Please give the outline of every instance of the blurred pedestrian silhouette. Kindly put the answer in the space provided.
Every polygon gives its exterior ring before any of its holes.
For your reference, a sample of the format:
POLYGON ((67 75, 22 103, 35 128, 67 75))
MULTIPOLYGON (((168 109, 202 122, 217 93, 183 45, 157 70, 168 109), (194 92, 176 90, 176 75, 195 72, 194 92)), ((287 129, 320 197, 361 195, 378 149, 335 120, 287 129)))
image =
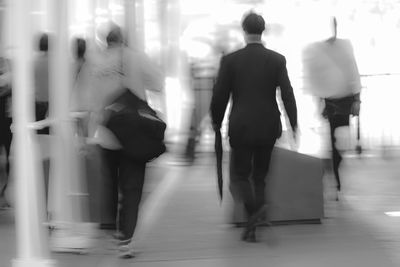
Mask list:
MULTIPOLYGON (((49 46, 49 38, 48 34, 44 33, 39 37, 38 49, 38 53, 34 61, 34 72, 35 94, 35 113, 36 121, 44 120, 48 116, 49 98, 49 52, 48 54, 49 46)), ((45 127, 45 128, 38 130, 38 134, 49 134, 49 127, 45 127)))
POLYGON ((209 62, 197 63, 193 62, 190 65, 190 75, 191 81, 190 86, 193 93, 193 105, 191 117, 189 125, 189 131, 185 149, 185 158, 187 163, 190 164, 194 163, 196 148, 202 133, 202 124, 208 117, 208 111, 211 99, 212 91, 215 81, 215 63, 212 67, 209 62))
MULTIPOLYGON (((160 71, 150 60, 144 53, 125 47, 122 33, 119 27, 113 26, 106 38, 108 47, 102 54, 102 61, 100 65, 96 66, 95 75, 96 82, 99 86, 96 90, 95 94, 100 97, 97 102, 100 121, 99 124, 106 124, 107 120, 107 111, 105 108, 109 105, 123 92, 128 89, 136 96, 140 99, 146 101, 146 90, 151 90, 160 92, 163 88, 164 80, 160 71)), ((103 144, 110 175, 104 182, 104 187, 107 191, 104 196, 105 202, 103 208, 108 210, 112 215, 118 231, 114 236, 122 247, 131 243, 138 219, 139 206, 141 199, 145 176, 146 162, 140 162, 133 159, 123 151, 120 143, 109 140, 103 144), (114 143, 113 147, 109 144, 114 143), (120 196, 118 199, 118 191, 120 196)), ((126 125, 126 127, 136 127, 133 125, 126 125)), ((130 252, 129 256, 133 256, 130 252)))
MULTIPOLYGON (((12 133, 10 128, 12 123, 11 110, 11 71, 10 64, 9 60, 2 56, 0 59, 0 147, 3 147, 5 152, 5 176, 4 183, 1 188, 0 198, 4 198, 6 189, 8 184, 8 180, 10 171, 10 164, 9 160, 10 150, 12 138, 12 133)), ((8 203, 2 203, 0 208, 4 207, 8 207, 8 203)))
POLYGON ((228 132, 231 149, 230 162, 230 188, 234 198, 240 198, 244 204, 248 217, 246 228, 242 234, 242 239, 251 242, 256 240, 255 232, 258 221, 265 216, 266 212, 265 184, 272 152, 276 139, 281 136, 282 130, 280 115, 276 98, 277 87, 280 87, 282 99, 295 137, 297 126, 297 109, 292 87, 288 76, 285 56, 264 47, 261 40, 262 34, 265 29, 265 22, 261 15, 254 13, 247 13, 242 22, 242 26, 247 45, 238 51, 228 54, 222 57, 210 107, 213 127, 216 132, 220 130, 228 102, 232 98, 232 105, 229 117, 229 128, 228 132))
POLYGON ((88 129, 90 113, 92 109, 91 92, 91 70, 90 66, 91 62, 87 58, 87 43, 85 39, 81 38, 75 38, 73 41, 73 51, 74 61, 72 70, 73 82, 70 103, 70 107, 71 111, 82 112, 76 119, 77 123, 77 127, 80 136, 85 137, 89 137, 88 129))
POLYGON ((360 107, 360 97, 361 85, 359 72, 354 55, 352 46, 349 40, 337 38, 337 21, 335 17, 332 17, 330 23, 332 34, 327 40, 311 44, 304 50, 303 57, 304 74, 307 86, 310 90, 312 94, 324 100, 324 107, 322 113, 323 117, 329 121, 330 129, 330 138, 332 150, 332 158, 333 170, 337 185, 337 190, 341 191, 341 182, 339 172, 340 164, 342 160, 342 156, 337 146, 337 128, 344 126, 349 126, 349 115, 359 116, 360 107))

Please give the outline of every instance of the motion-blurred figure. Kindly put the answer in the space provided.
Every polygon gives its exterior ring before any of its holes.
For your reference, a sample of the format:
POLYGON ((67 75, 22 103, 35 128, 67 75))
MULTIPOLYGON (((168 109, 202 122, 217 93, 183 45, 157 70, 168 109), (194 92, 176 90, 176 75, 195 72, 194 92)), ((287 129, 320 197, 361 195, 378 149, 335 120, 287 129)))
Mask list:
MULTIPOLYGON (((10 150, 12 138, 12 133, 10 127, 12 122, 11 115, 11 73, 10 64, 9 60, 3 57, 0 57, 0 146, 4 147, 6 164, 5 169, 4 185, 2 186, 0 194, 0 198, 4 198, 6 189, 8 184, 8 180, 10 169, 10 164, 9 160, 10 150)), ((8 203, 2 203, 0 208, 4 207, 8 207, 8 203)))
MULTIPOLYGON (((161 92, 164 86, 164 78, 160 71, 149 59, 145 54, 129 48, 124 45, 122 33, 120 27, 113 27, 107 36, 107 48, 103 53, 102 57, 103 63, 99 65, 95 71, 95 82, 98 86, 95 93, 100 97, 98 103, 98 111, 103 124, 107 119, 105 116, 105 107, 107 106, 126 89, 128 89, 142 100, 146 100, 146 90, 151 90, 161 92)), ((110 203, 105 208, 110 208, 117 223, 117 233, 113 236, 118 239, 121 246, 123 246, 131 243, 138 219, 139 206, 141 199, 145 175, 146 163, 133 160, 115 144, 114 148, 105 146, 106 159, 110 171, 110 175, 105 183, 107 183, 111 196, 104 196, 104 198, 110 199, 110 203), (118 191, 120 195, 120 200, 118 206, 118 191)), ((126 127, 136 127, 133 125, 126 125, 126 127)), ((133 253, 129 255, 133 258, 133 253)))
POLYGON ((89 56, 87 43, 86 39, 80 38, 74 38, 72 44, 74 61, 72 71, 72 90, 70 98, 70 110, 75 114, 73 128, 75 135, 74 140, 79 150, 78 158, 81 161, 77 163, 80 173, 82 189, 88 191, 88 206, 89 212, 84 213, 84 219, 96 223, 101 223, 101 218, 100 216, 103 209, 101 206, 102 193, 101 191, 103 179, 106 175, 102 157, 101 148, 95 143, 89 141, 89 137, 93 136, 93 130, 90 131, 91 118, 94 113, 94 103, 93 98, 95 93, 92 85, 93 79, 92 71, 93 67, 93 59, 89 56))
POLYGON ((71 96, 70 103, 70 109, 73 111, 83 112, 77 119, 76 117, 78 130, 81 136, 88 137, 88 126, 90 113, 93 107, 91 100, 90 102, 91 96, 91 66, 86 54, 87 50, 87 43, 85 39, 81 38, 76 38, 73 42, 73 51, 74 61, 72 73, 73 83, 71 96))
POLYGON ((230 170, 230 188, 234 198, 239 198, 243 201, 248 217, 247 225, 242 235, 243 240, 252 242, 256 240, 255 232, 257 222, 266 214, 265 195, 265 180, 268 172, 271 155, 276 139, 280 137, 282 130, 280 115, 276 98, 277 87, 280 87, 282 99, 295 137, 297 126, 297 109, 292 87, 288 77, 285 57, 264 47, 261 40, 262 33, 265 29, 265 21, 259 14, 249 13, 244 18, 242 25, 245 35, 246 47, 237 51, 222 57, 211 103, 211 115, 214 129, 219 132, 228 102, 232 97, 232 106, 229 118, 229 128, 228 133, 231 147, 230 170))
MULTIPOLYGON (((39 52, 35 59, 34 64, 34 72, 35 94, 35 111, 36 121, 44 120, 48 116, 49 98, 49 55, 48 51, 49 47, 49 38, 48 34, 44 33, 40 37, 38 45, 39 52)), ((38 130, 38 134, 49 134, 49 129, 47 126, 46 128, 38 130)))
POLYGON ((238 47, 238 41, 231 37, 231 33, 232 29, 219 25, 217 25, 213 34, 213 40, 204 39, 198 38, 199 42, 209 47, 209 52, 204 56, 191 58, 188 68, 189 70, 190 82, 189 86, 192 92, 193 104, 189 127, 189 133, 185 149, 185 154, 186 162, 190 164, 195 161, 196 148, 203 133, 205 126, 211 128, 209 114, 209 108, 212 96, 212 92, 215 82, 220 60, 222 56, 231 51, 238 50, 233 48, 233 46, 238 47))
POLYGON ((331 21, 332 36, 328 39, 324 41, 314 43, 308 46, 304 51, 303 57, 304 75, 312 94, 324 100, 325 105, 322 114, 324 118, 328 119, 330 127, 330 135, 332 150, 332 158, 334 175, 337 183, 337 190, 341 191, 341 185, 339 169, 342 157, 337 147, 336 140, 336 128, 344 126, 349 126, 349 115, 359 116, 360 107, 360 97, 361 85, 359 71, 355 59, 352 46, 349 40, 337 38, 337 20, 333 17, 331 21))
POLYGON ((209 62, 203 62, 203 64, 200 62, 193 62, 190 65, 190 77, 191 81, 190 86, 193 93, 193 105, 191 117, 189 126, 189 130, 188 137, 185 149, 185 156, 187 163, 192 164, 195 159, 196 146, 202 133, 202 123, 208 116, 209 107, 211 99, 212 91, 215 81, 216 72, 214 68, 215 68, 215 63, 211 67, 209 62))

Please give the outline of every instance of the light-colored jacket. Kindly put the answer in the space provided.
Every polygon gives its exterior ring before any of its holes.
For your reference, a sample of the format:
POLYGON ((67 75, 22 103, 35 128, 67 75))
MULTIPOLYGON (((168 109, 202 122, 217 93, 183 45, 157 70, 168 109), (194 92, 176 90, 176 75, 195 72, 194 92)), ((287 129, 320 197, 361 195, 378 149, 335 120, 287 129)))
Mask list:
MULTIPOLYGON (((107 49, 99 54, 99 56, 94 58, 92 74, 91 94, 93 103, 93 110, 89 130, 89 136, 94 136, 98 139, 100 144, 108 144, 103 146, 111 149, 113 141, 108 138, 109 134, 104 127, 100 127, 104 119, 102 115, 105 107, 120 93, 122 88, 128 88, 139 97, 144 100, 146 99, 146 90, 162 92, 164 87, 164 77, 161 71, 144 53, 125 47, 116 47, 107 49)), ((115 147, 119 147, 116 143, 115 147)))
POLYGON ((164 87, 164 78, 159 68, 154 64, 150 60, 144 53, 130 49, 126 47, 117 47, 107 49, 100 54, 94 65, 92 90, 97 99, 99 108, 104 108, 108 103, 121 88, 128 88, 139 97, 146 100, 146 90, 156 91, 161 92, 164 87))
POLYGON ((337 39, 331 43, 324 41, 311 44, 303 51, 303 64, 305 87, 313 95, 323 98, 339 98, 355 94, 360 92, 361 88, 360 76, 354 55, 352 46, 349 40, 341 39, 337 39))

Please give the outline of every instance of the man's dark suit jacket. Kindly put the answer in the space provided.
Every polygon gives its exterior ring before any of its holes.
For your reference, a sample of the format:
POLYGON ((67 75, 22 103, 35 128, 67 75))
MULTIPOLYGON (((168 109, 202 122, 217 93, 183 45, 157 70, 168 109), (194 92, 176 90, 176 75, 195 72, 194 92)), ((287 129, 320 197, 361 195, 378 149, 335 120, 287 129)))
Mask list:
POLYGON ((266 48, 261 43, 251 43, 242 49, 222 57, 217 81, 214 87, 210 110, 214 127, 220 128, 229 99, 232 97, 232 105, 229 120, 229 133, 230 143, 232 147, 243 146, 258 146, 274 144, 277 138, 279 138, 282 132, 282 127, 280 117, 280 113, 276 98, 277 87, 281 88, 281 97, 292 128, 293 129, 297 127, 297 109, 292 87, 287 72, 285 56, 266 48))

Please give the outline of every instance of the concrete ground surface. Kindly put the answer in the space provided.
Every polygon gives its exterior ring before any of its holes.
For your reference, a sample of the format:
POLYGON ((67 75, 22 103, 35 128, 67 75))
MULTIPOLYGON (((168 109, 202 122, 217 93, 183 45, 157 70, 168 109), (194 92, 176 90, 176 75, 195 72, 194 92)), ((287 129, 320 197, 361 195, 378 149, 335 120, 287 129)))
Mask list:
MULTIPOLYGON (((343 190, 339 195, 339 201, 334 201, 333 178, 329 173, 324 176, 325 214, 321 224, 295 224, 274 226, 270 228, 260 228, 258 232, 259 243, 247 243, 240 241, 241 229, 233 226, 229 223, 231 207, 227 186, 225 186, 225 199, 221 205, 217 195, 214 155, 210 153, 201 153, 192 167, 181 164, 170 155, 166 155, 158 161, 151 164, 142 206, 140 223, 137 229, 137 239, 134 243, 135 259, 120 259, 114 246, 108 237, 109 232, 100 232, 95 248, 82 255, 67 253, 52 253, 51 256, 59 267, 111 267, 122 266, 149 267, 219 267, 223 266, 236 267, 268 266, 275 267, 353 267, 380 266, 385 267, 400 266, 400 217, 390 217, 384 212, 400 210, 400 157, 381 158, 379 154, 370 156, 366 155, 359 157, 349 156, 344 159, 342 169, 343 190), (153 171, 161 167, 162 171, 153 171)), ((13 209, 0 210, 0 267, 11 266, 16 250, 13 209)))

